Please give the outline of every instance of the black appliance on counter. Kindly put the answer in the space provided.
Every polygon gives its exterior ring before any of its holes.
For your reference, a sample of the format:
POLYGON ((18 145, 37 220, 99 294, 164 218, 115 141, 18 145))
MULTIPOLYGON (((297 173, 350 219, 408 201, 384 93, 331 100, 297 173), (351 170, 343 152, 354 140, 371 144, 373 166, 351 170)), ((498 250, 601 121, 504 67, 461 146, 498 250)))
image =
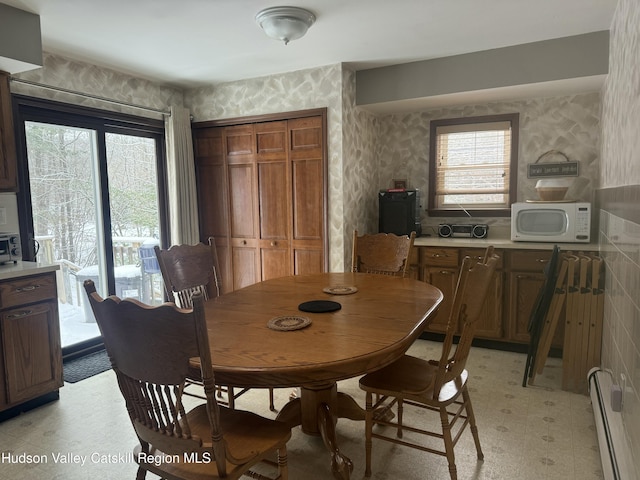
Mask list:
POLYGON ((417 236, 421 236, 420 209, 419 190, 381 190, 378 195, 379 205, 379 233, 392 233, 398 235, 408 235, 414 230, 417 236))

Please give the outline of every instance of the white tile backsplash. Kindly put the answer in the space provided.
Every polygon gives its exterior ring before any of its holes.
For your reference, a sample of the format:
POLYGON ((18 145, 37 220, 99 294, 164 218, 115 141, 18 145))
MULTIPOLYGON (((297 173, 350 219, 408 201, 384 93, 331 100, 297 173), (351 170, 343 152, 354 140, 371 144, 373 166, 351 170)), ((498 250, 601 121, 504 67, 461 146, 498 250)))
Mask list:
MULTIPOLYGON (((621 373, 627 378, 622 413, 627 446, 632 455, 635 472, 623 472, 623 478, 640 479, 640 413, 640 225, 627 219, 621 218, 607 211, 601 212, 600 233, 601 250, 607 266, 607 277, 602 360, 602 366, 612 371, 614 382, 621 382, 621 373)), ((640 2, 636 0, 619 0, 610 30, 609 71, 603 90, 600 177, 600 187, 624 191, 624 187, 640 185, 640 88, 640 2)), ((623 198, 617 207, 623 212, 636 206, 638 198, 623 198)))
MULTIPOLYGON (((623 407, 621 413, 624 429, 625 441, 621 444, 628 444, 630 452, 640 452, 640 299, 638 295, 640 288, 640 225, 603 210, 600 215, 600 245, 601 253, 606 265, 605 305, 602 353, 602 369, 611 372, 613 383, 623 388, 623 407)), ((637 474, 640 474, 640 461, 635 456, 637 474)), ((640 478, 628 472, 631 478, 640 478)))

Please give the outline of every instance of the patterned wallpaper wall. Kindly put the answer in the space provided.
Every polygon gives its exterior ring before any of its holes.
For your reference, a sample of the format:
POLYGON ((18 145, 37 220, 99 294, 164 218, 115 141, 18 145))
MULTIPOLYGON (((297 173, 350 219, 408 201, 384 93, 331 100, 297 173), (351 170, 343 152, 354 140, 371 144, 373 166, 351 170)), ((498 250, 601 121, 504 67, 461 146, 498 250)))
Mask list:
MULTIPOLYGON (((183 94, 182 90, 160 85, 143 79, 86 63, 74 61, 64 57, 44 52, 42 68, 14 75, 18 78, 68 90, 168 112, 170 105, 183 105, 183 94)), ((10 90, 14 93, 90 107, 99 108, 135 115, 162 119, 161 115, 134 108, 123 107, 119 105, 81 96, 33 86, 12 82, 10 90)))
POLYGON ((640 184, 640 50, 640 2, 636 0, 619 0, 618 5, 610 33, 610 49, 609 72, 603 95, 602 138, 601 187, 608 187, 640 184))
MULTIPOLYGON (((167 109, 169 105, 183 105, 190 110, 196 122, 210 120, 326 107, 328 112, 329 212, 330 270, 339 272, 350 265, 351 238, 354 228, 363 233, 377 232, 377 190, 389 187, 393 178, 407 178, 410 186, 420 188, 426 209, 429 121, 433 119, 519 111, 521 115, 521 133, 518 199, 535 198, 534 181, 526 179, 526 165, 548 149, 563 150, 573 160, 580 160, 581 175, 567 195, 582 200, 591 200, 598 173, 600 98, 597 93, 554 98, 535 99, 517 102, 503 102, 378 117, 355 106, 355 74, 341 64, 194 89, 184 92, 120 73, 46 53, 44 68, 21 74, 22 78, 67 89, 159 109, 167 109)), ((144 112, 71 95, 13 83, 13 92, 142 115, 153 115, 144 112)), ((423 231, 428 232, 428 227, 444 221, 455 221, 447 218, 430 219, 422 212, 423 231)), ((507 219, 479 218, 474 220, 505 227, 509 223, 507 219)))
MULTIPOLYGON (((407 179, 410 187, 420 189, 423 209, 422 215, 423 233, 434 232, 430 227, 446 221, 460 222, 460 218, 428 218, 424 210, 427 206, 429 143, 429 121, 439 119, 520 112, 520 132, 517 201, 538 198, 534 188, 536 180, 527 178, 527 164, 535 162, 540 155, 550 150, 559 150, 565 153, 570 159, 580 161, 580 174, 567 194, 567 198, 592 202, 594 189, 598 182, 600 111, 600 94, 596 92, 562 97, 542 98, 439 109, 413 113, 389 115, 380 119, 379 141, 377 150, 379 179, 378 188, 389 188, 393 179, 407 179)), ((474 221, 505 227, 510 224, 508 218, 478 218, 474 221)), ((563 161, 556 157, 551 161, 563 161)))
POLYGON ((343 161, 343 110, 342 89, 343 76, 341 64, 319 68, 239 81, 191 90, 185 93, 185 106, 190 109, 195 122, 211 120, 327 107, 328 111, 329 208, 329 239, 330 245, 329 262, 331 271, 343 271, 344 235, 344 211, 345 205, 344 194, 346 190, 343 177, 345 173, 343 161))
POLYGON ((348 270, 351 266, 351 259, 353 231, 357 229, 359 234, 377 232, 377 193, 379 181, 379 176, 376 151, 378 142, 379 120, 373 115, 355 107, 355 73, 344 68, 343 95, 343 121, 344 193, 344 213, 343 217, 344 229, 344 268, 348 270))
MULTIPOLYGON (((23 79, 166 111, 170 105, 183 105, 190 109, 196 121, 327 107, 328 111, 329 205, 330 268, 335 271, 349 266, 352 229, 371 232, 377 229, 377 190, 389 187, 393 178, 405 178, 426 197, 428 164, 429 122, 433 119, 515 112, 520 112, 520 147, 518 200, 535 199, 534 180, 526 179, 526 165, 548 150, 562 150, 572 160, 580 161, 581 174, 567 196, 593 202, 594 188, 640 185, 640 4, 637 0, 619 0, 611 30, 609 75, 602 96, 598 93, 493 103, 377 117, 355 106, 355 74, 341 64, 197 89, 186 92, 139 78, 44 52, 44 68, 16 75, 23 79)), ((628 309, 618 310, 609 296, 605 316, 605 331, 616 333, 605 338, 603 365, 618 374, 625 369, 631 382, 627 412, 627 438, 635 451, 640 450, 640 437, 631 428, 640 425, 640 389, 638 373, 640 366, 640 307, 637 302, 638 264, 625 270, 625 261, 607 265, 609 277, 618 281, 616 291, 628 292, 628 309)), ((96 100, 29 86, 13 82, 10 89, 16 93, 144 116, 157 115, 96 100)), ((612 217, 605 211, 601 231, 606 237, 612 217)), ((429 219, 423 211, 423 227, 453 219, 429 219)), ((497 226, 507 226, 507 219, 476 219, 497 226)), ((636 223, 624 226, 627 231, 640 231, 636 223)), ((640 472, 640 460, 635 458, 636 471, 640 472)))
POLYGON ((627 445, 628 451, 619 453, 628 459, 629 469, 624 472, 625 478, 640 479, 640 458, 637 454, 640 450, 640 302, 637 297, 640 284, 640 225, 637 220, 639 198, 624 193, 630 190, 636 192, 640 189, 640 3, 636 0, 619 0, 611 28, 610 45, 609 73, 603 95, 601 185, 618 196, 622 200, 612 207, 626 215, 634 216, 635 221, 617 216, 605 209, 601 213, 602 220, 600 242, 600 248, 606 263, 606 282, 602 366, 605 371, 611 372, 613 383, 620 384, 620 375, 624 373, 627 379, 622 414, 622 423, 625 437, 619 445, 627 445))
MULTIPOLYGON (((337 65, 190 90, 186 92, 114 71, 45 52, 43 68, 15 75, 21 79, 128 103, 165 111, 172 105, 185 106, 190 109, 195 121, 199 121, 316 108, 328 107, 329 209, 330 269, 343 270, 344 235, 343 218, 343 179, 342 84, 342 65, 337 65)), ((10 89, 14 93, 149 117, 162 118, 161 115, 85 97, 13 82, 10 89)))

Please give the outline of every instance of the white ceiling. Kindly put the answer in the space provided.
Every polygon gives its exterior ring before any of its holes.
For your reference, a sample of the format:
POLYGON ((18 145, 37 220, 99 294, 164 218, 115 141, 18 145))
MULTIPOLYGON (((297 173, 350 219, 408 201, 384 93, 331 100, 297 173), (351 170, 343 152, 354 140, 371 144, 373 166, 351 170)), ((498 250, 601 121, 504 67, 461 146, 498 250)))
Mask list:
POLYGON ((279 3, 272 0, 0 0, 5 4, 40 15, 43 47, 46 51, 164 83, 187 88, 341 63, 346 63, 357 70, 453 55, 609 29, 617 0, 296 0, 279 3), (286 45, 266 37, 253 18, 263 8, 290 4, 306 8, 315 13, 317 20, 305 37, 286 45))

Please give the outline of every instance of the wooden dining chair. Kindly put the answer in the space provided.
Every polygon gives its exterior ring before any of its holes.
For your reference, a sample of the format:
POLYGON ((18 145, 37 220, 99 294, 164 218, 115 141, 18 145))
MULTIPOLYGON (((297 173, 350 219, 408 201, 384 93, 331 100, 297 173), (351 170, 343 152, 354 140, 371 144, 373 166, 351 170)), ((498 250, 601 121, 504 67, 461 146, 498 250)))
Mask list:
MULTIPOLYGON (((367 374, 359 380, 360 388, 366 392, 365 436, 366 465, 365 476, 371 476, 372 438, 379 439, 444 456, 448 459, 451 480, 457 479, 454 448, 464 429, 469 426, 475 443, 478 459, 483 460, 483 455, 467 386, 468 372, 465 367, 479 316, 499 257, 493 253, 493 247, 489 247, 480 261, 473 261, 469 256, 463 259, 454 295, 453 306, 449 319, 441 354, 439 360, 426 360, 406 355, 383 369, 367 374), (430 429, 425 424, 409 425, 403 423, 403 408, 408 406, 439 412, 439 429, 430 429), (444 449, 433 448, 428 442, 420 442, 417 438, 410 441, 402 440, 405 431, 441 439, 444 443, 444 449), (396 437, 386 435, 383 430, 374 430, 374 425, 393 426, 396 430, 396 437), (454 348, 454 336, 460 335, 458 344, 454 348), (391 410, 396 405, 396 421, 391 410)), ((424 417, 418 416, 421 422, 425 421, 424 417)))
POLYGON ((416 232, 412 231, 410 235, 397 235, 390 233, 367 234, 359 236, 357 230, 353 230, 352 271, 356 272, 371 273, 406 277, 410 254, 415 240, 416 232))
POLYGON ((202 293, 205 299, 214 298, 220 295, 220 271, 216 246, 210 238, 208 244, 200 243, 193 245, 175 245, 165 250, 156 245, 154 248, 166 290, 169 299, 173 299, 177 305, 183 308, 191 308, 191 298, 194 293, 198 292, 202 293))
POLYGON ((139 441, 132 455, 139 466, 136 478, 142 480, 148 471, 166 479, 226 478, 236 479, 244 475, 265 479, 272 478, 255 474, 250 469, 261 461, 277 466, 277 478, 284 480, 288 479, 287 446, 292 431, 283 423, 265 418, 250 412, 229 409, 219 405, 214 394, 215 382, 204 310, 204 296, 197 292, 192 298, 193 309, 183 310, 171 302, 152 307, 130 298, 122 300, 114 296, 104 299, 97 293, 93 281, 87 280, 84 285, 131 421, 139 441), (183 402, 183 393, 192 357, 199 357, 205 402, 187 411, 183 402))
MULTIPOLYGON (((209 237, 208 244, 201 243, 194 245, 175 245, 166 250, 155 245, 155 252, 168 296, 178 305, 183 308, 191 308, 192 304, 191 298, 196 293, 201 293, 206 300, 218 297, 221 291, 220 271, 216 247, 213 239, 209 237)), ((226 403, 231 409, 235 408, 235 400, 250 389, 246 388, 239 389, 232 387, 218 385, 218 394, 226 394, 226 403)), ((194 364, 192 370, 193 376, 192 381, 199 385, 199 366, 194 364)), ((269 388, 269 405, 271 410, 275 411, 273 388, 269 388)))

